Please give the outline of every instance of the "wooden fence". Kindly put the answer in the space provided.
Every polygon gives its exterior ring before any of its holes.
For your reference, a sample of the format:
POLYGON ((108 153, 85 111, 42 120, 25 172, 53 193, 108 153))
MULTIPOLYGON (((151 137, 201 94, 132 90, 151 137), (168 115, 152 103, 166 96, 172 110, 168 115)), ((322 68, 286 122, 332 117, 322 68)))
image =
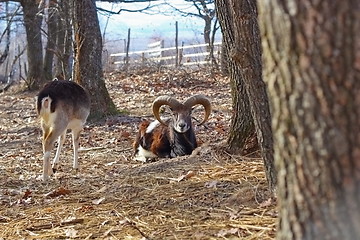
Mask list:
MULTIPOLYGON (((211 64, 212 62, 210 55, 210 49, 208 44, 189 45, 185 46, 184 45, 177 47, 179 48, 174 47, 164 48, 164 41, 163 40, 149 44, 147 50, 130 52, 119 53, 111 54, 110 56, 112 64, 120 65, 124 65, 128 62, 129 65, 146 65, 155 64, 165 66, 197 66, 207 64, 211 64), (128 61, 126 61, 126 56, 128 56, 128 61)), ((214 60, 219 62, 221 49, 221 43, 214 43, 213 50, 214 60)))

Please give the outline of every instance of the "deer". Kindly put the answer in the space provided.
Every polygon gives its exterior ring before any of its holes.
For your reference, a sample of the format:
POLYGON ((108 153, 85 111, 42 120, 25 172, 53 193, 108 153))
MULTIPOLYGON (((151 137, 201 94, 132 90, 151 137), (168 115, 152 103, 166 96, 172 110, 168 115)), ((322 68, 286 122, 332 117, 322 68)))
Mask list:
POLYGON ((43 153, 43 180, 47 181, 51 175, 55 173, 63 145, 64 144, 67 130, 70 129, 72 133, 73 155, 73 168, 77 170, 78 168, 78 155, 80 134, 85 124, 90 112, 90 99, 86 90, 78 84, 72 81, 54 79, 54 80, 44 85, 44 86, 39 92, 36 98, 36 107, 38 115, 41 120, 43 153), (56 140, 58 140, 58 144, 55 156, 53 160, 52 166, 50 166, 50 154, 56 140))

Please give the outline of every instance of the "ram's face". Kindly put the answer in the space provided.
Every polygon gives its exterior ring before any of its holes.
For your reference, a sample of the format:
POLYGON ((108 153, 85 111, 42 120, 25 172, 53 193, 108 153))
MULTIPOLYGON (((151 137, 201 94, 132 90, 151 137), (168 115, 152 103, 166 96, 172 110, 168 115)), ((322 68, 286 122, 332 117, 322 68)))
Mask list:
POLYGON ((191 110, 185 109, 184 109, 181 111, 173 112, 173 122, 174 130, 179 133, 184 133, 188 131, 192 126, 191 119, 191 110))

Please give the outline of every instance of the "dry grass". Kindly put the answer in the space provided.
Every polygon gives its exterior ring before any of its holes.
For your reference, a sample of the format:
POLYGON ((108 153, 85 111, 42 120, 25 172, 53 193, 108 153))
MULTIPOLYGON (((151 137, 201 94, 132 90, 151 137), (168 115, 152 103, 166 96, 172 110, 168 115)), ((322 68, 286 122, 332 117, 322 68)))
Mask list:
POLYGON ((223 148, 223 144, 231 116, 231 99, 227 80, 218 75, 207 75, 200 71, 196 72, 175 71, 151 72, 147 71, 140 74, 136 73, 129 75, 114 73, 107 77, 107 86, 117 107, 129 114, 109 118, 102 123, 90 123, 84 131, 81 141, 83 150, 80 154, 80 172, 74 172, 71 168, 72 154, 69 139, 61 155, 60 168, 53 179, 46 183, 40 180, 42 160, 39 123, 34 110, 33 98, 36 93, 23 93, 11 92, 0 95, 0 239, 200 239, 273 239, 275 234, 275 221, 277 213, 274 204, 268 201, 269 197, 261 159, 229 155, 223 148), (212 99, 214 112, 209 122, 205 126, 196 128, 201 146, 190 156, 168 159, 161 159, 155 162, 143 164, 132 160, 131 143, 135 134, 137 125, 142 118, 151 118, 150 108, 152 100, 158 95, 171 94, 182 99, 195 93, 203 93, 212 99))

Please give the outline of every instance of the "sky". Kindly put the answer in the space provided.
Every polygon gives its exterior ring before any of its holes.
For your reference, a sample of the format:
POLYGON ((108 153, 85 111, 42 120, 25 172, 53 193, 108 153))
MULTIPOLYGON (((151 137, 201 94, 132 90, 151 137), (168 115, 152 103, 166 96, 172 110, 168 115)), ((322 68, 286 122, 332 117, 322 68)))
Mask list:
MULTIPOLYGON (((175 22, 178 21, 179 33, 179 42, 185 41, 185 43, 203 43, 203 35, 202 35, 204 24, 202 19, 194 17, 184 17, 176 12, 172 12, 171 8, 164 6, 158 8, 154 8, 153 12, 161 12, 153 15, 142 13, 136 13, 123 11, 119 14, 116 14, 109 16, 99 13, 99 19, 102 32, 106 29, 105 34, 105 38, 108 42, 119 45, 123 45, 127 35, 128 28, 131 28, 131 37, 133 44, 130 45, 130 51, 142 50, 150 43, 155 41, 154 39, 160 38, 165 40, 165 46, 173 46, 175 37, 175 22), (160 14, 162 13, 168 13, 168 15, 160 14)), ((109 10, 117 12, 120 8, 137 9, 144 7, 144 4, 125 4, 97 3, 97 6, 109 10)), ((173 4, 177 7, 185 10, 194 11, 190 6, 192 5, 181 0, 171 0, 171 4, 173 4)))

